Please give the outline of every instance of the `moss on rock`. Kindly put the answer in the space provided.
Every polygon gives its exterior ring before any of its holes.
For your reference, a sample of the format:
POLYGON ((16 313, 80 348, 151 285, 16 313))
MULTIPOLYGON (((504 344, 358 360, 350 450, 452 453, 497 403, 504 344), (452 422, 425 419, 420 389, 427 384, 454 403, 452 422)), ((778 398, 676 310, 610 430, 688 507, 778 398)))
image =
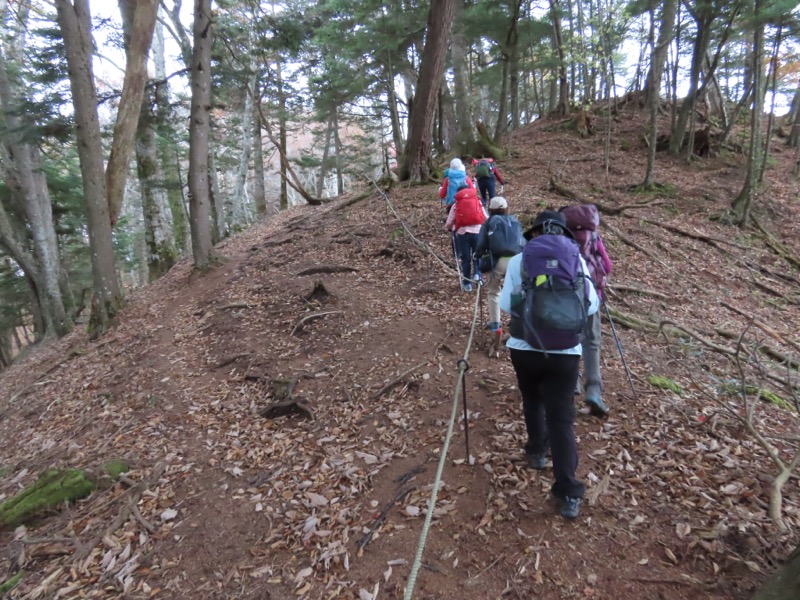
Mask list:
POLYGON ((66 501, 80 499, 90 494, 95 489, 96 484, 87 478, 83 470, 77 469, 57 470, 53 469, 45 472, 30 486, 0 505, 0 526, 13 526, 24 522, 46 509, 54 507, 66 501))
POLYGON ((0 595, 4 594, 12 590, 21 580, 24 575, 24 571, 19 571, 19 572, 4 582, 0 586, 0 595))

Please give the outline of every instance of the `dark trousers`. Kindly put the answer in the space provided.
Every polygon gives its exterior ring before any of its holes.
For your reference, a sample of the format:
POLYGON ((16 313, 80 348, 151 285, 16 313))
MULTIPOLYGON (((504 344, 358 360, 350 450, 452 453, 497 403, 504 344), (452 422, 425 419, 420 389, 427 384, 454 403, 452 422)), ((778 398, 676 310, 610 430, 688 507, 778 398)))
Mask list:
MULTIPOLYGON (((474 233, 455 234, 457 248, 461 264, 463 280, 462 283, 467 283, 471 282, 473 275, 473 253, 477 246, 478 238, 478 234, 474 233)), ((478 274, 477 263, 475 260, 475 274, 478 274)))
POLYGON ((477 179, 477 181, 481 196, 481 200, 484 206, 486 206, 490 199, 495 196, 496 187, 496 179, 493 175, 489 177, 482 177, 477 179))
POLYGON ((583 497, 585 489, 584 484, 575 477, 578 463, 577 448, 574 430, 575 408, 573 396, 578 377, 580 355, 547 354, 537 351, 511 349, 510 354, 523 400, 523 410, 528 438, 525 449, 528 454, 544 453, 549 445, 551 449, 555 482, 552 487, 552 493, 557 497, 583 497))

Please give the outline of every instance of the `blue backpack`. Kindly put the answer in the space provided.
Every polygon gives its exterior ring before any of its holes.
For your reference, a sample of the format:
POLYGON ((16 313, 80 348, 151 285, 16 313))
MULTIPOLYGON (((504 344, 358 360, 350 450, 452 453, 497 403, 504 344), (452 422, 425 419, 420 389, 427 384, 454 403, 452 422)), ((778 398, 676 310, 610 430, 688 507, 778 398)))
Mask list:
POLYGON ((588 300, 586 289, 588 278, 581 268, 579 246, 567 236, 545 234, 533 239, 525 246, 521 263, 521 273, 524 292, 512 308, 511 336, 523 339, 534 348, 542 350, 565 350, 577 345, 587 320, 588 300))

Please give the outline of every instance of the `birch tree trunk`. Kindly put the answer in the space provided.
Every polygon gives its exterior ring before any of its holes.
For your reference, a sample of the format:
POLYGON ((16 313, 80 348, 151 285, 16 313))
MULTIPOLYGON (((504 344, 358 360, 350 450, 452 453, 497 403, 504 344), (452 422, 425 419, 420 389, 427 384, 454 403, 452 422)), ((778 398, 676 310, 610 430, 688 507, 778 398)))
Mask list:
MULTIPOLYGON (((247 178, 251 157, 253 125, 253 95, 248 91, 245 95, 245 101, 242 115, 241 152, 233 192, 230 196, 232 201, 229 230, 238 231, 250 221, 248 206, 249 200, 247 189, 247 178)), ((253 72, 247 85, 247 90, 253 90, 256 83, 256 76, 253 72)))
POLYGON ((64 40, 75 115, 79 157, 87 215, 88 233, 92 257, 93 293, 89 329, 92 336, 98 336, 106 330, 123 303, 123 297, 118 283, 112 238, 112 230, 105 185, 101 135, 97 110, 97 99, 91 59, 92 44, 91 33, 91 17, 89 11, 88 0, 56 0, 58 21, 64 40))
POLYGON ((190 148, 189 175, 190 228, 195 269, 201 271, 209 270, 215 261, 212 244, 211 227, 209 176, 209 146, 211 95, 210 61, 213 38, 211 7, 211 0, 195 0, 193 29, 194 43, 191 64, 191 88, 192 92, 189 137, 190 148))
POLYGON ((175 161, 179 151, 173 140, 174 134, 167 124, 169 112, 169 85, 167 79, 164 51, 164 25, 160 20, 156 23, 151 52, 155 73, 154 91, 155 105, 154 125, 158 150, 159 168, 168 200, 168 208, 171 221, 174 244, 178 257, 192 252, 188 231, 188 218, 179 158, 175 161), (167 174, 175 172, 174 178, 167 174))
POLYGON ((419 75, 409 127, 409 137, 400 174, 400 180, 428 181, 431 173, 431 145, 432 133, 431 128, 438 89, 445 61, 456 0, 431 0, 425 46, 422 56, 419 75))
MULTIPOLYGON (((169 270, 179 258, 180 253, 177 248, 171 220, 171 210, 159 153, 155 124, 158 118, 158 111, 162 109, 157 99, 159 85, 151 79, 144 91, 136 131, 135 150, 139 187, 142 199, 142 212, 144 224, 144 239, 148 281, 153 281, 169 270)), ((123 29, 126 33, 125 40, 127 45, 133 25, 131 10, 122 10, 123 29)), ((154 55, 159 55, 163 62, 163 43, 154 44, 154 55)), ((164 68, 156 57, 156 73, 164 68)))

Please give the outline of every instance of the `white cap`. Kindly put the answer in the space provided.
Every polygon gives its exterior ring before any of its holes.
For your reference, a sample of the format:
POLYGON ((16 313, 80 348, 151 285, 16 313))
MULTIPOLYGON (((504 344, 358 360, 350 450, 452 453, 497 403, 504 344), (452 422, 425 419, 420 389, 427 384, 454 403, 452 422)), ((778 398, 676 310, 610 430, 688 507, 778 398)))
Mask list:
POLYGON ((508 204, 505 198, 500 196, 492 197, 488 206, 489 210, 503 209, 508 209, 508 204))
POLYGON ((463 163, 460 158, 455 158, 451 160, 450 164, 450 168, 454 170, 461 171, 465 171, 465 167, 463 163))

